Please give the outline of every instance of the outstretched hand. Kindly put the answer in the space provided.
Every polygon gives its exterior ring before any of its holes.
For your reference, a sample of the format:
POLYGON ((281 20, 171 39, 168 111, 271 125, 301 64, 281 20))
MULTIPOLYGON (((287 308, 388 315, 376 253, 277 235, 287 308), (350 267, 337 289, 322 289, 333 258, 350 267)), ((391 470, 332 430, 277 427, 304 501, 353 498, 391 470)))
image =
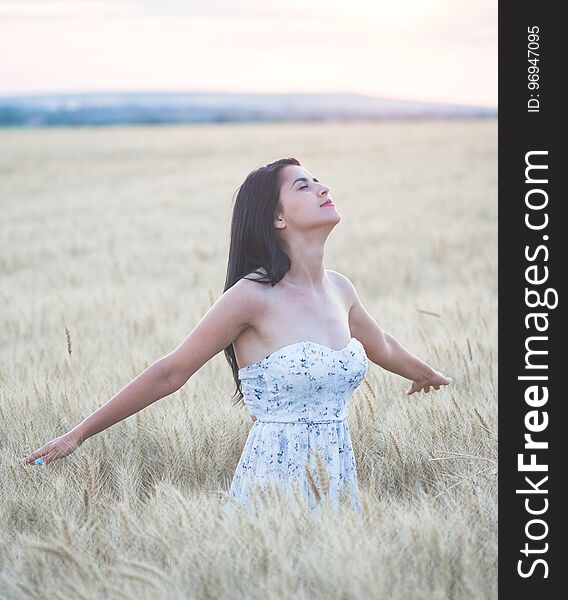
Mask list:
POLYGON ((71 453, 82 444, 81 438, 73 432, 69 432, 46 444, 26 457, 20 460, 20 464, 48 464, 53 461, 64 457, 71 453), (41 463, 35 463, 36 459, 41 459, 41 463))
POLYGON ((434 374, 430 377, 423 379, 413 381, 410 387, 407 391, 407 395, 410 395, 416 392, 424 391, 425 393, 429 393, 431 388, 438 390, 443 385, 447 385, 451 382, 451 378, 444 376, 440 372, 434 371, 434 374))

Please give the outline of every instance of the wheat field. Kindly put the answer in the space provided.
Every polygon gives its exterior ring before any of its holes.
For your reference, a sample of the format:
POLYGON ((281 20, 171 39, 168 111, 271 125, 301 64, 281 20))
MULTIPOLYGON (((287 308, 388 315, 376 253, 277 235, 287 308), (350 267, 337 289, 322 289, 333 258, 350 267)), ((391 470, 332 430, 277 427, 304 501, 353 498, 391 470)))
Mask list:
POLYGON ((497 595, 497 124, 495 119, 366 123, 288 123, 0 130, 1 273, 0 456, 3 483, 0 496, 0 599, 296 599, 483 600, 497 595), (384 330, 453 381, 439 391, 405 396, 410 382, 370 362, 367 376, 350 401, 349 423, 358 469, 364 515, 320 513, 312 517, 304 505, 286 504, 279 495, 259 497, 259 512, 229 520, 225 511, 226 493, 252 421, 243 406, 232 406, 233 381, 222 352, 209 361, 180 390, 86 441, 76 452, 47 466, 19 465, 19 459, 78 424, 154 361, 174 349, 223 291, 233 194, 248 172, 259 165, 291 155, 329 187, 342 218, 326 243, 325 267, 344 273, 353 281, 366 308, 384 330))

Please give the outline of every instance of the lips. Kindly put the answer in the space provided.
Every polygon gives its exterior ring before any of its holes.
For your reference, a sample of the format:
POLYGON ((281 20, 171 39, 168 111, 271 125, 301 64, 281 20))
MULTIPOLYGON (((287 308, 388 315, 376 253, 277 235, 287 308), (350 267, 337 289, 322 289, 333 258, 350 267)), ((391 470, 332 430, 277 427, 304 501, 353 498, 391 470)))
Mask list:
POLYGON ((329 199, 323 203, 319 206, 322 207, 330 205, 333 205, 333 202, 329 199))

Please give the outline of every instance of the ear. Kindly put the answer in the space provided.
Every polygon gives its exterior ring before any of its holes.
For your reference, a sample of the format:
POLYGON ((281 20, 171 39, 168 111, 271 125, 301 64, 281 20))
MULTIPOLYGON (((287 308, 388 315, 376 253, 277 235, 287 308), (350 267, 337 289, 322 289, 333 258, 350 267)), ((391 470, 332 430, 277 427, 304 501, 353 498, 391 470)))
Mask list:
POLYGON ((274 227, 277 229, 282 229, 286 228, 287 225, 285 220, 281 217, 279 215, 274 221, 274 227))

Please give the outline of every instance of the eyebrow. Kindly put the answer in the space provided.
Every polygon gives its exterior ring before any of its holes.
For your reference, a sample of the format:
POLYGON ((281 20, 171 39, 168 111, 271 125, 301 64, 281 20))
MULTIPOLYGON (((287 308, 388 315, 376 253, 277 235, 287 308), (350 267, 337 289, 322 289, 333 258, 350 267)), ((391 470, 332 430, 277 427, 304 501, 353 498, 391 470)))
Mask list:
MULTIPOLYGON (((302 181, 308 182, 307 181, 309 180, 305 177, 300 177, 302 178, 298 178, 291 184, 290 188, 294 186, 297 182, 302 181)), ((314 177, 313 180, 315 182, 319 182, 317 178, 314 177)))

